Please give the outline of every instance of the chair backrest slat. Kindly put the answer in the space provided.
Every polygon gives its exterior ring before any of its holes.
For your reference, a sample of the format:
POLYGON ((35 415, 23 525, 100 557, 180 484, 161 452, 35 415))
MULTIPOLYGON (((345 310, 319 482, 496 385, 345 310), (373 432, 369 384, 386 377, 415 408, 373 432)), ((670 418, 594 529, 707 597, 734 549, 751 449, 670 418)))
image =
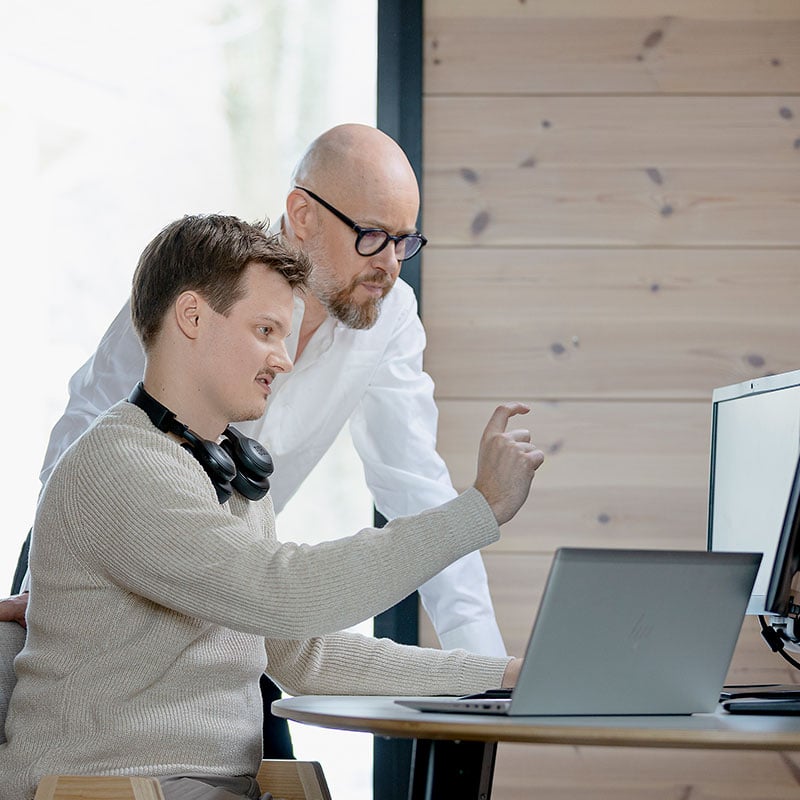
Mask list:
POLYGON ((269 792, 283 800, 332 800, 328 787, 321 765, 315 761, 305 761, 274 759, 267 759, 262 762, 257 777, 262 792, 269 792))
POLYGON ((39 783, 34 800, 165 800, 159 782, 155 778, 143 777, 73 776, 57 776, 52 775, 43 777, 39 783))

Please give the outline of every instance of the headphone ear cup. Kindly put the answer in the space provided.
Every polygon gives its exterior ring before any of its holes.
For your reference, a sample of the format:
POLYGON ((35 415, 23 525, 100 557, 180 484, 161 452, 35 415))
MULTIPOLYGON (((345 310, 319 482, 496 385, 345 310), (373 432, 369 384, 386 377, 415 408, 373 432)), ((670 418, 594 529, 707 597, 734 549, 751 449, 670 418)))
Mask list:
POLYGON ((236 476, 231 483, 232 487, 240 494, 249 500, 255 501, 260 500, 268 494, 270 486, 269 479, 265 477, 258 478, 246 476, 243 472, 238 472, 236 476))
POLYGON ((224 448, 213 442, 202 440, 188 432, 184 436, 188 440, 182 446, 191 452, 206 472, 215 488, 220 504, 225 503, 231 496, 233 489, 232 482, 237 476, 236 467, 232 458, 224 448))
POLYGON ((222 447, 230 454, 237 468, 236 476, 231 481, 233 488, 249 500, 261 500, 268 492, 270 487, 269 478, 274 469, 272 459, 268 451, 256 440, 245 436, 235 429, 228 427, 222 440, 222 447))

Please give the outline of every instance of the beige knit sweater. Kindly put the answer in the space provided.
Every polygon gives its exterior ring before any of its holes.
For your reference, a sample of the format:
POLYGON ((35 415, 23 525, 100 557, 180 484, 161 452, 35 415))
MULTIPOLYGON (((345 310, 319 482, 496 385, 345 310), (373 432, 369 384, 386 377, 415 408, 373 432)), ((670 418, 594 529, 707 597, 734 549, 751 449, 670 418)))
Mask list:
POLYGON ((43 492, 36 517, 31 550, 31 594, 26 645, 16 662, 18 677, 6 725, 8 743, 0 746, 0 799, 32 798, 37 780, 46 773, 254 775, 261 755, 261 706, 257 678, 265 670, 290 693, 371 694, 438 694, 476 691, 499 685, 508 659, 408 647, 338 631, 385 610, 457 558, 498 539, 498 527, 482 495, 471 489, 443 507, 315 547, 277 542, 271 501, 249 502, 236 495, 222 507, 199 463, 173 440, 155 429, 141 409, 122 401, 101 417, 62 459, 43 492))

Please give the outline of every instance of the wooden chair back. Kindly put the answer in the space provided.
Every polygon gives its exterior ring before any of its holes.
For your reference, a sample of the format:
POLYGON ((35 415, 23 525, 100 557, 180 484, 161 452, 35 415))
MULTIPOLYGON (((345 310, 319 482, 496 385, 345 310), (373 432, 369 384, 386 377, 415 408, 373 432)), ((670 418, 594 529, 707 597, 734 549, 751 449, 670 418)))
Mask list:
MULTIPOLYGON (((158 781, 154 778, 136 777, 79 776, 51 775, 41 778, 34 800, 165 800, 158 781)), ((270 791, 277 800, 332 800, 322 768, 318 762, 274 759, 263 761, 257 775, 257 779, 262 792, 270 791)))
POLYGON ((34 800, 165 800, 158 779, 146 777, 71 776, 57 775, 44 776, 39 783, 34 800))
POLYGON ((315 761, 304 761, 276 759, 265 759, 262 763, 257 775, 257 779, 263 793, 268 791, 281 800, 332 800, 321 765, 315 761))

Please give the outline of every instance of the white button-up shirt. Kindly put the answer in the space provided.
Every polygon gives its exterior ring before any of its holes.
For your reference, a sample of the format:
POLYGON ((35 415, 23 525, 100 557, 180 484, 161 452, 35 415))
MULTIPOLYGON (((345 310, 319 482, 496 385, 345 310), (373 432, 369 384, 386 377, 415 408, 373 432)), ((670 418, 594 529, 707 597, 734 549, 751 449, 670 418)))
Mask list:
MULTIPOLYGON (((412 289, 400 279, 384 300, 377 323, 369 330, 353 330, 329 317, 312 337, 291 373, 276 375, 266 413, 258 421, 236 424, 244 433, 260 440, 271 454, 275 467, 270 489, 276 513, 282 509, 327 450, 349 419, 352 440, 364 467, 366 479, 377 509, 388 519, 417 512, 443 503, 456 495, 445 464, 436 451, 437 411, 433 397, 433 382, 421 367, 425 338, 412 289)), ((144 372, 144 353, 131 324, 129 304, 125 305, 109 328, 94 355, 70 378, 68 407, 52 431, 41 476, 43 485, 59 457, 101 412, 128 395, 144 372)), ((494 616, 484 564, 478 552, 462 558, 420 588, 420 596, 444 649, 463 648, 486 655, 505 655, 505 648, 494 616)), ((290 337, 285 342, 294 361, 304 310, 303 300, 296 296, 290 337)))

